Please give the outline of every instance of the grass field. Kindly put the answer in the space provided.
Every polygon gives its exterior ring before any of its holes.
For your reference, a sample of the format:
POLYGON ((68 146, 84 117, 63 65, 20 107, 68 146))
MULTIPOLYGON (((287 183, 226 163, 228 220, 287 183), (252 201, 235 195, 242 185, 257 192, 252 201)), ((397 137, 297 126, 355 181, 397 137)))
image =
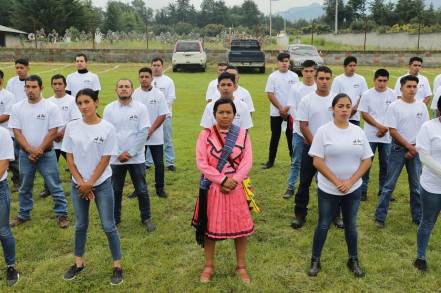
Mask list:
MULTIPOLYGON (((239 291, 260 292, 313 292, 317 291, 340 292, 435 292, 441 287, 441 241, 439 224, 435 229, 429 245, 428 257, 429 273, 420 275, 412 265, 416 252, 416 226, 411 222, 406 174, 401 175, 395 194, 397 201, 391 205, 386 229, 378 231, 373 222, 377 190, 378 162, 374 162, 368 200, 361 205, 358 218, 360 259, 367 276, 362 279, 355 279, 346 268, 347 253, 343 230, 330 229, 322 258, 322 271, 317 278, 309 278, 306 274, 310 258, 313 232, 317 219, 317 204, 315 186, 311 188, 310 216, 305 227, 298 231, 291 229, 293 201, 281 198, 286 188, 289 163, 286 141, 282 137, 275 167, 269 170, 261 170, 259 165, 267 160, 269 137, 268 101, 263 91, 268 74, 242 74, 240 83, 251 91, 256 109, 253 119, 255 127, 251 131, 254 156, 254 167, 251 173, 259 203, 263 213, 255 217, 256 233, 249 240, 248 269, 253 281, 250 286, 243 285, 234 274, 235 262, 234 246, 231 241, 218 242, 216 269, 213 281, 205 286, 199 283, 199 275, 203 266, 203 250, 196 245, 190 222, 198 188, 198 177, 194 157, 195 140, 200 130, 199 122, 205 104, 204 99, 206 86, 216 75, 212 67, 208 73, 168 73, 176 82, 177 98, 174 108, 174 137, 177 173, 166 172, 166 187, 169 197, 162 200, 152 194, 152 214, 158 230, 151 234, 146 234, 140 224, 136 200, 123 199, 123 221, 119 227, 123 252, 124 284, 110 289, 111 259, 105 235, 100 228, 96 208, 92 206, 86 254, 86 269, 75 281, 67 282, 61 279, 65 269, 73 263, 73 249, 74 223, 66 230, 59 229, 54 218, 51 199, 39 199, 38 194, 42 188, 40 177, 34 189, 35 204, 31 221, 13 230, 17 243, 17 266, 21 273, 21 281, 10 291, 23 292, 235 292, 239 291)), ((102 85, 100 113, 104 105, 115 99, 114 84, 120 76, 137 80, 137 69, 143 64, 91 64, 90 69, 100 75, 102 85)), ((32 63, 31 72, 42 76, 45 85, 44 96, 51 96, 49 80, 54 73, 68 74, 74 70, 73 64, 60 64, 32 63)), ((66 197, 70 198, 70 180, 67 172, 61 171, 66 197)), ((359 71, 371 83, 374 67, 360 67, 359 71)), ((393 87, 396 78, 405 72, 406 68, 391 68, 392 76, 390 86, 393 87)), ((13 65, 0 63, 7 79, 14 74, 13 65)), ((18 196, 15 192, 12 197, 11 217, 16 216, 18 196)), ((6 292, 3 270, 0 276, 0 292, 6 292)), ((438 71, 426 68, 425 73, 431 81, 438 71)), ((148 171, 149 190, 154 191, 152 171, 148 171)), ((134 190, 128 180, 124 194, 130 194, 134 190)), ((72 203, 69 198, 69 216, 73 219, 72 203)), ((343 70, 339 67, 334 67, 336 75, 343 70)), ((65 170, 63 160, 59 170, 65 170)))

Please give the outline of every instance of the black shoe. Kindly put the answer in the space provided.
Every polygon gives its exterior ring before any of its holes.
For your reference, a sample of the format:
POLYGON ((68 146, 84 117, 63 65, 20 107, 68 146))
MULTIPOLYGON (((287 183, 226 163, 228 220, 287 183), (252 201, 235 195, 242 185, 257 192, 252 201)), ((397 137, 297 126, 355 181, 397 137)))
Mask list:
POLYGON ((75 279, 76 276, 84 269, 84 265, 81 267, 77 267, 76 264, 74 264, 65 272, 64 276, 64 280, 71 280, 75 279))
POLYGON ((427 264, 426 260, 418 258, 414 261, 414 265, 420 272, 424 273, 427 272, 427 264))
POLYGON ((291 224, 291 227, 294 229, 299 229, 305 225, 306 221, 306 217, 295 215, 295 217, 291 224))
POLYGON ((168 195, 167 194, 164 190, 165 189, 157 189, 156 192, 157 196, 163 198, 167 198, 168 195))
POLYGON ((390 200, 390 202, 395 202, 396 200, 397 199, 393 196, 395 195, 391 195, 390 200))
POLYGON ((171 166, 167 166, 167 170, 170 171, 175 172, 176 171, 176 167, 173 165, 169 165, 171 166))
POLYGON ((311 259, 311 263, 310 268, 308 272, 308 276, 313 277, 317 276, 320 271, 321 267, 320 260, 321 259, 317 258, 312 257, 311 259))
POLYGON ((418 226, 420 225, 421 220, 412 220, 413 224, 414 224, 418 226))
POLYGON ((336 216, 338 217, 335 217, 333 221, 336 228, 340 229, 344 229, 344 223, 341 217, 340 216, 336 216))
POLYGON ((263 170, 268 169, 269 169, 273 167, 274 165, 274 163, 268 162, 264 164, 263 163, 262 169, 265 169, 263 170))
POLYGON ((144 221, 143 224, 145 228, 146 232, 153 232, 156 228, 157 227, 153 224, 151 219, 148 219, 144 221))
POLYGON ((111 279, 111 285, 118 285, 122 283, 123 281, 123 273, 122 268, 115 268, 117 267, 113 268, 113 271, 111 279))
POLYGON ((49 191, 45 190, 44 190, 39 194, 41 198, 46 198, 50 196, 51 195, 49 191))
POLYGON ((362 201, 366 201, 367 199, 367 194, 366 193, 362 193, 360 200, 362 201))
POLYGON ((129 197, 127 198, 132 199, 137 198, 137 195, 135 191, 131 194, 127 196, 129 197))
POLYGON ((150 165, 146 165, 146 170, 150 169, 152 166, 150 165))
POLYGON ((381 221, 377 220, 375 220, 375 224, 377 228, 381 229, 385 228, 385 223, 381 221))
POLYGON ((7 286, 11 287, 19 281, 19 274, 15 268, 16 267, 8 267, 7 270, 6 274, 6 278, 7 286))
POLYGON ((13 183, 13 185, 11 191, 13 193, 18 192, 20 188, 20 184, 18 183, 13 183))
POLYGON ((294 190, 288 188, 283 196, 284 199, 288 199, 292 197, 294 194, 294 190))
POLYGON ((364 277, 365 274, 364 273, 361 268, 359 264, 358 258, 354 257, 351 257, 348 259, 347 266, 352 273, 353 273, 355 277, 359 278, 364 277))

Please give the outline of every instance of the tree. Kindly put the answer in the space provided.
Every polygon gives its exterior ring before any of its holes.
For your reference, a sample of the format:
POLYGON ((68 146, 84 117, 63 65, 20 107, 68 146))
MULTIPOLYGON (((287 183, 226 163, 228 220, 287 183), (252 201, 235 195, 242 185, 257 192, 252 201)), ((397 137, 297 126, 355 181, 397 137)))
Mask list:
POLYGON ((390 26, 394 24, 395 24, 396 18, 394 11, 395 8, 393 3, 389 1, 386 5, 384 0, 373 0, 370 6, 371 16, 374 21, 379 25, 386 25, 390 26))
POLYGON ((397 16, 398 23, 403 24, 409 23, 412 19, 417 18, 418 18, 420 14, 424 11, 424 1, 422 0, 399 0, 395 7, 395 13, 397 16))
POLYGON ((10 26, 11 24, 10 17, 14 1, 8 0, 0 0, 0 7, 1 7, 0 11, 0 15, 1 25, 10 26))
POLYGON ((259 25, 261 17, 261 13, 258 8, 256 3, 252 0, 245 0, 241 6, 240 10, 242 17, 241 21, 241 25, 251 28, 253 28, 259 25))
POLYGON ((201 4, 201 10, 199 14, 198 20, 197 24, 202 28, 208 24, 228 24, 230 18, 228 17, 230 9, 226 6, 224 1, 208 0, 203 0, 201 4))

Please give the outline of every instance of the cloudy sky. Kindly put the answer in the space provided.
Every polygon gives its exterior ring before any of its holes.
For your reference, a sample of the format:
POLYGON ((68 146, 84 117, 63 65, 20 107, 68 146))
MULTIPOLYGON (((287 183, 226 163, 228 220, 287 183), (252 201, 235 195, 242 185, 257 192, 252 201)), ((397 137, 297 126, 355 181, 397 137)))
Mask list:
MULTIPOLYGON (((314 2, 323 2, 319 0, 273 0, 272 6, 274 12, 287 10, 292 7, 299 6, 306 6, 314 2)), ((168 3, 175 1, 173 0, 145 0, 148 6, 154 9, 158 9, 168 5, 168 3)), ((259 7, 259 9, 265 13, 269 13, 269 0, 254 0, 259 7)), ((240 4, 244 1, 242 0, 224 0, 228 7, 229 6, 240 4)), ((93 0, 94 4, 101 7, 105 7, 108 0, 93 0)), ((190 0, 197 9, 199 9, 201 4, 202 0, 190 0)), ((122 2, 128 3, 132 1, 128 0, 120 0, 122 2)))

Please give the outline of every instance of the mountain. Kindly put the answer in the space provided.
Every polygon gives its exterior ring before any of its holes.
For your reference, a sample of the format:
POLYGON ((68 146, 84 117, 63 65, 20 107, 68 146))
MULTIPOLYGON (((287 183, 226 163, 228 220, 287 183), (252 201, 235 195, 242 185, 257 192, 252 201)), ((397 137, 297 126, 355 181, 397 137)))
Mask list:
POLYGON ((324 15, 324 11, 322 7, 319 3, 315 2, 307 6, 305 6, 293 7, 287 10, 282 12, 278 12, 277 15, 279 15, 289 21, 295 21, 301 19, 307 20, 308 21, 319 17, 323 15, 324 15))

